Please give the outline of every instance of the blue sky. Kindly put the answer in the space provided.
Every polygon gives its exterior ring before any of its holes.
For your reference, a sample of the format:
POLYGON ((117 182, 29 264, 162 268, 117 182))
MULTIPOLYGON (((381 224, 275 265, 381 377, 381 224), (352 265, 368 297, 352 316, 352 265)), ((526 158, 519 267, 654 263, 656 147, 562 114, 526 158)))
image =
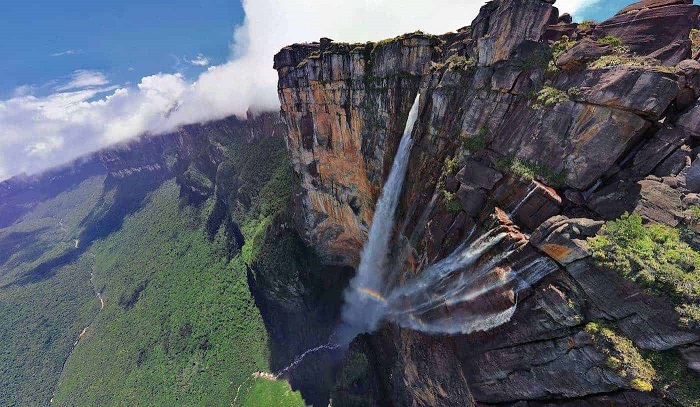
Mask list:
POLYGON ((136 0, 34 0, 4 2, 0 16, 0 51, 3 61, 0 66, 0 98, 5 98, 20 85, 43 85, 70 75, 77 69, 100 70, 115 83, 138 82, 142 77, 156 73, 181 71, 188 77, 194 77, 205 68, 185 62, 185 59, 195 60, 200 53, 216 65, 227 61, 234 27, 242 23, 244 15, 240 2, 233 0, 170 0, 166 1, 136 0))

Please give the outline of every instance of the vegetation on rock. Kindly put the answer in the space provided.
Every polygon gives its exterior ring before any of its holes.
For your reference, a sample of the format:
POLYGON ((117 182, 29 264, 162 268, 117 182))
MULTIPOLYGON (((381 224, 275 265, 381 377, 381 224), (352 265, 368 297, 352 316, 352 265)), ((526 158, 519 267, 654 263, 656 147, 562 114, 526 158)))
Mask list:
POLYGON ((683 241, 679 230, 662 224, 643 224, 641 215, 624 213, 619 219, 607 222, 596 236, 588 240, 589 247, 595 259, 600 266, 616 271, 633 281, 660 295, 669 297, 674 303, 683 323, 694 326, 700 325, 700 253, 683 241))
POLYGON ((647 360, 643 358, 638 349, 631 340, 620 333, 613 325, 591 322, 586 325, 585 329, 591 336, 596 347, 607 355, 606 366, 617 373, 621 377, 627 381, 632 388, 639 391, 651 391, 653 388, 652 382, 656 379, 656 372, 653 367, 647 360))
POLYGON ((538 180, 553 188, 561 187, 565 184, 566 174, 564 171, 556 172, 546 165, 535 163, 520 159, 516 156, 513 156, 499 159, 496 163, 497 168, 501 171, 510 173, 525 179, 534 180, 538 180))

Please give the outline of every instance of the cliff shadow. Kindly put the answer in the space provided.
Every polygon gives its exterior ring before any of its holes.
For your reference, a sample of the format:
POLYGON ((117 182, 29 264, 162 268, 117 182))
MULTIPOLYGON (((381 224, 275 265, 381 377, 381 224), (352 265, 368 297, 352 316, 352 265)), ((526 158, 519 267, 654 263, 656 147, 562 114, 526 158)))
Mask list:
MULTIPOLYGON (((263 250, 266 254, 248 269, 248 284, 260 311, 270 339, 270 367, 273 372, 278 372, 292 363, 295 358, 307 350, 327 343, 338 324, 342 305, 342 293, 354 272, 351 267, 323 266, 313 250, 305 246, 295 230, 277 222, 271 229, 266 237, 263 250)), ((317 352, 309 355, 299 364, 284 374, 294 390, 299 390, 306 402, 314 406, 327 406, 341 360, 343 350, 317 352)))

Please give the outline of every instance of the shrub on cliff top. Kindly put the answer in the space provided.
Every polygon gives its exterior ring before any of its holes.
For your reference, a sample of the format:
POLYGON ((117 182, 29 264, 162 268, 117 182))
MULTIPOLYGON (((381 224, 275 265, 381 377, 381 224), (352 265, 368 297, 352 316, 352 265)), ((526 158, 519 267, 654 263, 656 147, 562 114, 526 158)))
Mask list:
POLYGON ((475 61, 473 57, 467 58, 465 56, 457 55, 456 54, 449 57, 445 62, 449 68, 449 69, 454 70, 458 70, 467 71, 475 66, 475 61))
POLYGON ((619 66, 640 67, 650 68, 656 71, 667 73, 673 73, 675 68, 661 65, 659 61, 654 59, 641 57, 634 55, 605 55, 592 62, 588 66, 589 69, 606 69, 619 66))
POLYGON ((546 86, 537 93, 537 103, 533 104, 533 108, 538 109, 544 106, 552 106, 557 104, 566 102, 570 100, 566 92, 564 92, 556 88, 550 86, 546 86))
POLYGON ((616 53, 626 53, 630 52, 629 47, 624 44, 620 38, 613 36, 609 35, 598 39, 598 43, 610 45, 616 53))
POLYGON ((592 28, 596 23, 594 20, 585 20, 580 23, 579 23, 577 28, 581 31, 586 31, 592 28))
POLYGON ((552 56, 554 60, 563 52, 574 46, 578 41, 571 41, 567 35, 563 35, 562 38, 554 42, 551 46, 552 56))
POLYGON ((680 405, 692 407, 700 407, 700 381, 697 374, 689 369, 684 359, 677 350, 657 351, 639 349, 614 323, 606 322, 590 322, 585 327, 586 332, 590 335, 596 348, 607 356, 604 364, 626 381, 630 387, 638 391, 651 391, 655 389, 662 391, 665 397, 680 405))
POLYGON ((619 332, 613 325, 603 323, 589 322, 585 328, 586 332, 590 334, 596 348, 608 356, 605 365, 627 381, 632 388, 639 391, 651 391, 653 388, 652 381, 657 377, 656 372, 652 365, 640 354, 639 350, 632 341, 619 332))
POLYGON ((661 224, 643 225, 640 214, 629 214, 625 213, 619 219, 607 222, 595 237, 588 239, 589 248, 598 265, 618 272, 627 278, 640 284, 652 292, 670 297, 681 317, 681 322, 690 325, 700 325, 700 253, 681 240, 680 230, 661 224))
POLYGON ((443 189, 442 191, 445 202, 446 209, 451 213, 455 213, 459 212, 463 209, 462 205, 460 201, 457 197, 456 194, 443 189))

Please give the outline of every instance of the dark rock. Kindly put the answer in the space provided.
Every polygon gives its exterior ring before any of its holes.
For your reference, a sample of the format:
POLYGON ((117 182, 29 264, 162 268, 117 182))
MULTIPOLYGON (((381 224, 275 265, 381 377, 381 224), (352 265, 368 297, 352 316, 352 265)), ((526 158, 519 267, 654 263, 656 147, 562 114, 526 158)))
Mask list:
POLYGON ((479 14, 471 24, 473 38, 477 39, 478 61, 480 66, 489 65, 507 59, 511 54, 513 50, 526 40, 539 41, 555 10, 549 2, 526 0, 494 0, 481 7, 479 14))
MULTIPOLYGON (((649 0, 636 3, 624 9, 612 18, 605 21, 596 26, 595 31, 599 36, 610 35, 621 39, 624 44, 630 47, 631 51, 639 55, 649 55, 675 44, 680 44, 688 40, 691 29, 695 26, 700 8, 692 4, 691 0, 649 0)), ((666 65, 674 65, 682 60, 690 58, 689 46, 685 53, 667 52, 655 55, 666 65)))
POLYGON ((541 37, 542 41, 551 42, 557 41, 561 39, 565 36, 570 38, 576 33, 577 29, 577 24, 569 22, 562 22, 560 17, 560 23, 553 25, 549 25, 544 33, 541 37))
POLYGON ((639 138, 646 130, 649 125, 647 121, 635 114, 617 109, 581 103, 566 102, 534 111, 529 105, 523 105, 513 109, 504 119, 504 124, 495 131, 492 142, 492 148, 504 156, 515 155, 523 160, 546 166, 553 173, 563 172, 566 176, 566 184, 574 189, 585 190, 606 172, 639 138))
POLYGON ((486 165, 470 159, 466 163, 462 169, 457 173, 456 178, 462 183, 482 188, 489 190, 493 188, 496 183, 502 178, 502 174, 486 165))
POLYGON ((684 168, 690 164, 690 158, 691 154, 690 149, 683 145, 681 148, 677 149, 666 158, 662 163, 658 165, 654 171, 654 175, 661 177, 678 175, 684 168))
POLYGON ((637 182, 617 181, 596 192, 588 199, 587 206, 607 219, 617 218, 625 212, 634 212, 638 213, 648 220, 662 223, 672 226, 677 226, 683 207, 680 192, 659 180, 649 178, 637 182))
POLYGON ((682 146, 690 136, 682 129, 665 126, 646 142, 633 158, 631 171, 636 175, 642 177, 651 173, 658 164, 674 151, 682 146))
POLYGON ((559 23, 570 24, 573 22, 572 17, 569 13, 565 13, 561 15, 558 20, 559 23))
POLYGON ((445 189, 450 192, 456 192, 459 188, 460 184, 460 180, 457 178, 453 176, 450 175, 445 177, 445 189))
POLYGON ((475 404, 466 379, 461 369, 461 364, 454 354, 448 342, 439 338, 400 328, 392 324, 385 324, 373 335, 363 335, 354 340, 350 348, 352 353, 364 353, 370 362, 366 378, 370 379, 369 386, 363 387, 338 388, 334 393, 333 405, 354 405, 355 400, 362 399, 367 400, 370 405, 440 406, 444 407, 459 406, 471 407, 475 404))
POLYGON ((567 71, 558 77, 555 83, 556 88, 568 90, 567 89, 577 88, 578 92, 576 99, 587 103, 627 110, 644 116, 657 117, 663 113, 679 92, 679 88, 675 75, 648 68, 620 66, 610 69, 599 69, 580 71, 567 71))
POLYGON ((581 205, 585 202, 582 195, 579 191, 572 189, 568 189, 564 191, 564 194, 565 198, 575 205, 581 205))
POLYGON ((460 201, 463 210, 468 214, 472 216, 476 215, 480 212, 484 205, 486 197, 485 193, 482 189, 473 187, 465 184, 462 184, 457 192, 457 196, 460 201))
POLYGON ((567 270, 580 286, 597 310, 598 316, 617 320, 621 330, 627 335, 639 346, 646 349, 664 350, 696 341, 700 336, 696 333, 688 331, 681 327, 678 316, 669 300, 649 295, 643 292, 640 287, 613 271, 597 268, 590 257, 572 263, 567 266, 567 270))
POLYGON ((685 129, 692 135, 696 137, 700 137, 700 103, 696 103, 696 105, 691 109, 679 118, 677 125, 685 129))
POLYGON ((693 1, 683 0, 642 0, 631 4, 622 9, 615 14, 616 16, 623 15, 634 12, 637 12, 642 10, 668 6, 672 5, 676 5, 691 4, 693 1))
POLYGON ((613 51, 612 47, 608 44, 604 44, 586 37, 568 49, 562 52, 556 59, 555 63, 557 67, 566 70, 583 67, 588 63, 596 60, 602 56, 612 53, 613 51))
POLYGON ((685 186, 688 191, 695 193, 700 193, 700 160, 695 160, 695 162, 686 170, 685 175, 685 186))

